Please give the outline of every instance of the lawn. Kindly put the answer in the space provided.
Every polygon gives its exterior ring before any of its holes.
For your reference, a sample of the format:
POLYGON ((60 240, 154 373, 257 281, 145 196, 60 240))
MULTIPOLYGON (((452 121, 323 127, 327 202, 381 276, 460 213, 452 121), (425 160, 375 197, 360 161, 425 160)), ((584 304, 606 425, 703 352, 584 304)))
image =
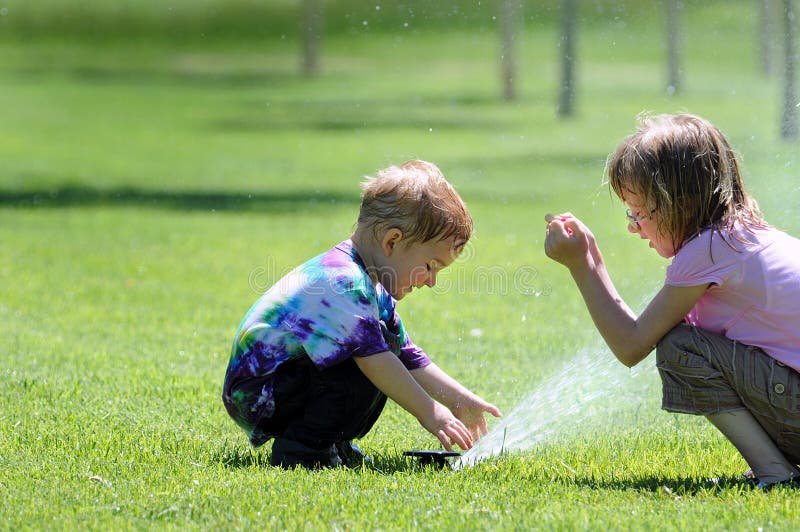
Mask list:
POLYGON ((491 27, 335 33, 324 41, 323 74, 311 80, 298 74, 298 46, 291 36, 285 39, 142 42, 60 39, 0 40, 0 365, 0 527, 10 529, 240 529, 254 527, 286 529, 793 529, 800 515, 797 491, 751 492, 739 478, 747 466, 732 447, 701 419, 663 413, 652 358, 634 375, 611 361, 566 271, 543 256, 544 213, 570 210, 586 220, 598 238, 621 294, 637 309, 659 287, 667 264, 625 230, 624 208, 602 184, 604 157, 633 129, 637 112, 689 110, 717 122, 742 155, 747 182, 770 222, 800 236, 800 148, 778 140, 780 80, 758 74, 753 2, 686 3, 685 90, 670 99, 663 90, 665 72, 658 20, 646 17, 587 22, 580 35, 577 116, 565 121, 555 116, 557 26, 549 23, 529 28, 520 39, 519 100, 504 103, 499 97, 499 40, 491 27), (361 445, 374 459, 374 469, 310 471, 279 471, 268 466, 269 445, 255 452, 221 406, 221 386, 234 330, 258 294, 294 266, 349 236, 358 212, 358 183, 364 175, 415 156, 436 162, 464 196, 475 219, 476 235, 462 258, 440 277, 440 286, 405 299, 398 308, 415 340, 450 374, 500 407, 535 444, 514 443, 501 458, 458 470, 423 469, 401 455, 405 449, 437 447, 437 442, 409 415, 392 403, 361 445))

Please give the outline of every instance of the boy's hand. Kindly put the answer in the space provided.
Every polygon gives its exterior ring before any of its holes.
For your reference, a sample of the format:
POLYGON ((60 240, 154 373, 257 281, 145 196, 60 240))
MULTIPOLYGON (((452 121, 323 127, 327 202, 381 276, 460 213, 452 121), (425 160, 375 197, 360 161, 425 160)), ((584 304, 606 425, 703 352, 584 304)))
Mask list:
POLYGON ((461 449, 466 450, 471 449, 473 439, 468 428, 445 406, 435 401, 434 409, 429 415, 419 419, 424 428, 437 437, 447 451, 452 451, 452 444, 458 445, 461 449))
POLYGON ((380 390, 419 420, 423 427, 437 437, 449 452, 454 444, 466 450, 472 447, 472 439, 469 429, 446 407, 431 397, 426 391, 412 376, 393 353, 387 351, 364 357, 354 357, 355 362, 368 379, 380 390))
POLYGON ((449 376, 433 362, 424 367, 416 369, 411 372, 413 376, 430 395, 445 405, 449 406, 452 413, 467 429, 473 441, 477 440, 488 432, 486 420, 484 414, 488 412, 497 418, 503 416, 498 408, 482 399, 449 376))
POLYGON ((488 433, 487 423, 484 414, 489 413, 495 417, 501 417, 502 414, 497 407, 485 401, 474 394, 462 398, 453 406, 452 410, 456 417, 465 424, 472 436, 473 440, 477 440, 488 433))

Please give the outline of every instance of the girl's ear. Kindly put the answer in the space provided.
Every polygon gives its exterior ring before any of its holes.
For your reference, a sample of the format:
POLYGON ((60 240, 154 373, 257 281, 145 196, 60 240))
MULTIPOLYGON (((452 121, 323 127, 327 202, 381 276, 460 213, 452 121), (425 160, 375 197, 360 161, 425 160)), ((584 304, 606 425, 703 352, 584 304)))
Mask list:
POLYGON ((402 240, 403 234, 401 230, 397 228, 391 228, 385 233, 381 243, 383 252, 387 257, 391 255, 397 244, 402 240))

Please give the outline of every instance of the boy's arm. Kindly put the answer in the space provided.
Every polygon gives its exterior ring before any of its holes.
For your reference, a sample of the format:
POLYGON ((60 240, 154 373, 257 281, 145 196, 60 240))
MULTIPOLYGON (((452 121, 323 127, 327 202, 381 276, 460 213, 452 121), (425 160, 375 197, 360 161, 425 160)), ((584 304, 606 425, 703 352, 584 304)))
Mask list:
POLYGON ((599 249, 591 232, 577 219, 568 214, 559 218, 549 217, 545 247, 547 255, 568 268, 579 289, 594 323, 615 356, 625 365, 631 367, 637 364, 649 354, 657 342, 685 317, 709 285, 678 287, 666 285, 661 289, 638 318, 619 295, 606 269, 599 249))
POLYGON ((484 413, 487 412, 498 418, 502 415, 497 407, 489 403, 470 391, 433 363, 428 365, 411 371, 411 375, 428 394, 445 405, 465 424, 472 434, 473 439, 477 439, 488 431, 484 413))
POLYGON ((416 417, 423 427, 437 437, 448 452, 452 449, 451 445, 455 444, 465 450, 472 447, 472 438, 469 430, 450 410, 432 398, 412 376, 399 359, 392 352, 386 351, 364 357, 353 357, 359 368, 376 387, 407 411, 416 417))

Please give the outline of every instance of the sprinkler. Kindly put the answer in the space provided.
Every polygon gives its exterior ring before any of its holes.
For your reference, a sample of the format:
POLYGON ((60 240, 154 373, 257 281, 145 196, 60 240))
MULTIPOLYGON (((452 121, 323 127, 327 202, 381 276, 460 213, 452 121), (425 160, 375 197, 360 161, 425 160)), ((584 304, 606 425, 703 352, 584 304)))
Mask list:
POLYGON ((410 451, 406 451, 402 454, 405 456, 415 457, 419 459, 419 465, 424 466, 434 464, 443 469, 448 464, 447 457, 457 457, 461 456, 461 453, 455 451, 433 450, 412 450, 410 451))

